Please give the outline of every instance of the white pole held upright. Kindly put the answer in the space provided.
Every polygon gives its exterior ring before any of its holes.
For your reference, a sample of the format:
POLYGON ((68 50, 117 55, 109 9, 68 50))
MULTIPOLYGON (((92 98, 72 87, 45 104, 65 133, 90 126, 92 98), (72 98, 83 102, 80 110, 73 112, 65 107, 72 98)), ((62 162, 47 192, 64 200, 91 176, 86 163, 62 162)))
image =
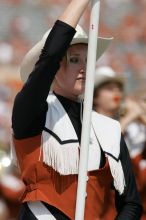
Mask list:
POLYGON ((88 162, 88 157, 89 143, 91 124, 91 120, 92 106, 93 100, 94 80, 95 72, 96 60, 96 56, 97 40, 98 32, 99 20, 100 4, 100 0, 94 0, 92 1, 91 14, 90 21, 89 38, 88 49, 87 62, 86 81, 85 86, 84 107, 83 118, 82 131, 81 140, 80 159, 79 168, 78 183, 77 196, 76 207, 75 220, 84 220, 85 199, 86 195, 87 170, 88 162))

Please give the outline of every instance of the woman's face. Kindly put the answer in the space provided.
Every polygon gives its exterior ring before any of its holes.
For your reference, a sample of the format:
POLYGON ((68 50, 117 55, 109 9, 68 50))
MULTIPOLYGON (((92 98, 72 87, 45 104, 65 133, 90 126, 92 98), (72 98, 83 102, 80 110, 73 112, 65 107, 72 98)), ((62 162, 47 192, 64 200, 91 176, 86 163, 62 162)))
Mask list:
POLYGON ((123 94, 123 90, 121 86, 118 83, 114 82, 108 82, 102 86, 95 92, 94 99, 94 105, 97 110, 98 108, 104 111, 114 111, 119 109, 122 100, 123 94))
POLYGON ((85 84, 86 75, 85 77, 86 70, 87 52, 87 45, 85 44, 75 44, 77 45, 73 45, 68 49, 67 54, 67 59, 65 56, 63 59, 59 70, 57 74, 56 73, 55 81, 54 86, 55 84, 54 91, 57 93, 66 97, 73 99, 75 99, 84 92, 85 84))

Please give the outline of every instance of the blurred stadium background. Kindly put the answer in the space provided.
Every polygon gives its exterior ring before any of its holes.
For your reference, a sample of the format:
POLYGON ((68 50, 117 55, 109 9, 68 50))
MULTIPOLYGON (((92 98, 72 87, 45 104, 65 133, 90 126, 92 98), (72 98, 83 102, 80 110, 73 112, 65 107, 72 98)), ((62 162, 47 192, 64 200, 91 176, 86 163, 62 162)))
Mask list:
MULTIPOLYGON (((7 156, 9 156, 10 142, 9 143, 11 128, 11 116, 13 101, 16 94, 18 92, 22 85, 19 74, 19 66, 25 54, 42 36, 53 24, 69 1, 67 0, 0 0, 0 177, 6 170, 10 169, 11 162, 7 156), (6 158, 2 162, 2 158, 6 158)), ((101 14, 100 19, 100 36, 114 37, 112 44, 106 53, 99 60, 97 65, 109 65, 120 74, 125 76, 127 85, 126 90, 128 94, 135 94, 136 96, 140 96, 144 94, 146 90, 146 11, 146 0, 102 0, 101 14)), ((80 22, 85 28, 88 33, 89 17, 90 10, 87 10, 80 22)))

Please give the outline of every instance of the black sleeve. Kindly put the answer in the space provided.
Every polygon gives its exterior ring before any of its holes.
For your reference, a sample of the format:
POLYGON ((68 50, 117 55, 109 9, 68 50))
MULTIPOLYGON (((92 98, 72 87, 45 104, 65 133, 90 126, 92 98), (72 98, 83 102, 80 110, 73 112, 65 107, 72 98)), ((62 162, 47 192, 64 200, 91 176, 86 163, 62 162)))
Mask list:
POLYGON ((121 150, 120 157, 123 169, 124 172, 126 185, 125 190, 123 195, 119 195, 119 194, 116 190, 115 193, 115 203, 118 215, 117 216, 115 219, 116 220, 140 220, 142 213, 142 207, 139 195, 136 184, 135 179, 133 172, 131 163, 128 150, 125 142, 123 136, 121 138, 121 142, 120 147, 121 145, 121 150))
POLYGON ((53 27, 47 39, 38 61, 37 62, 27 81, 24 85, 22 89, 17 95, 14 102, 12 117, 12 126, 15 138, 20 139, 33 136, 41 133, 45 122, 47 107, 46 99, 48 95, 50 88, 52 82, 60 66, 60 62, 66 52, 75 33, 75 29, 69 25, 63 22, 58 20, 53 27))

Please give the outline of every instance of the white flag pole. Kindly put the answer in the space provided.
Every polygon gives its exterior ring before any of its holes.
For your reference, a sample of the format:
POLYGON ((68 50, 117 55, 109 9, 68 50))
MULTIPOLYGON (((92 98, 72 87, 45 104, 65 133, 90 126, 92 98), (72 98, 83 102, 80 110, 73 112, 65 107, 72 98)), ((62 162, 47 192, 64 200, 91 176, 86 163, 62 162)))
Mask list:
POLYGON ((83 118, 82 131, 81 140, 80 159, 79 168, 78 183, 77 196, 76 205, 75 220, 84 220, 85 199, 86 195, 87 170, 88 162, 89 140, 90 136, 91 122, 91 117, 93 100, 94 80, 95 73, 96 59, 96 55, 97 41, 99 22, 100 4, 100 0, 92 0, 91 15, 90 19, 89 38, 88 49, 87 62, 86 81, 85 86, 84 107, 83 118))

